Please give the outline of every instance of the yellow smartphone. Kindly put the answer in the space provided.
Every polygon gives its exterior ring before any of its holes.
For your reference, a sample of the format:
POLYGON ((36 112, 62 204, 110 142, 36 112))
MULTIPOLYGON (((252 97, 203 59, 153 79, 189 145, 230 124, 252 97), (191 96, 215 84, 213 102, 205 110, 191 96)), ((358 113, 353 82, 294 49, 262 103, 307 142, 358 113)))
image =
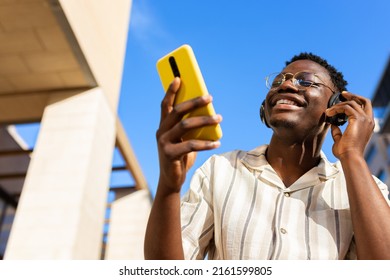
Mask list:
MULTIPOLYGON (((189 45, 185 44, 166 55, 157 61, 157 68, 165 93, 175 77, 180 77, 181 81, 181 85, 175 99, 174 104, 178 104, 185 101, 201 96, 209 94, 201 72, 193 51, 189 45)), ((185 140, 191 139, 210 140, 216 141, 222 137, 222 131, 220 125, 215 125, 207 126, 197 129, 195 129, 187 133, 183 138, 185 140)), ((211 102, 207 106, 197 109, 183 117, 183 119, 195 116, 210 116, 215 115, 215 111, 211 102)))

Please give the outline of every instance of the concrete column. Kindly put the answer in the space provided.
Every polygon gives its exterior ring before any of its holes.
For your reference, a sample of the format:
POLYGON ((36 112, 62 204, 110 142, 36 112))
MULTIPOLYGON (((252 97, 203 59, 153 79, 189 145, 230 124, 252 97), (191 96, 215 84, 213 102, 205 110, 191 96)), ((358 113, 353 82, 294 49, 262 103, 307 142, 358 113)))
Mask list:
POLYGON ((52 95, 50 104, 45 109, 38 138, 31 161, 9 240, 6 251, 5 259, 99 259, 102 241, 102 233, 113 150, 115 143, 115 117, 101 88, 96 88, 86 92, 66 98, 58 95, 52 95))
POLYGON ((143 260, 144 258, 143 248, 145 231, 151 207, 151 200, 149 192, 146 190, 140 190, 114 201, 111 208, 110 229, 108 235, 108 239, 105 257, 108 260, 143 260))

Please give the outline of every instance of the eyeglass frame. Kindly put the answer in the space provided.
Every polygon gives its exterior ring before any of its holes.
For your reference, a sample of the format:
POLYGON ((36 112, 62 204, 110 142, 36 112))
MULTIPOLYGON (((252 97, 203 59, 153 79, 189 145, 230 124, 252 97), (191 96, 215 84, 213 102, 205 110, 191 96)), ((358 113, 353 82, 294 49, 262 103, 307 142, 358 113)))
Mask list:
POLYGON ((329 86, 325 84, 317 74, 310 72, 304 71, 300 71, 294 74, 292 73, 285 73, 279 72, 281 73, 276 72, 269 75, 265 77, 266 81, 266 87, 271 90, 281 86, 283 83, 291 79, 293 85, 299 87, 304 88, 308 88, 313 86, 314 85, 316 86, 321 85, 330 89, 332 93, 333 93, 337 92, 334 90, 329 86), (295 76, 301 73, 308 73, 313 75, 321 81, 321 83, 314 82, 310 81, 305 81, 311 84, 308 86, 301 85, 299 84, 297 79, 295 79, 295 76), (279 86, 273 87, 272 85, 272 81, 270 84, 270 79, 269 79, 271 75, 275 75, 276 78, 279 74, 283 76, 283 79, 279 86), (285 76, 289 74, 293 76, 287 80, 285 76))

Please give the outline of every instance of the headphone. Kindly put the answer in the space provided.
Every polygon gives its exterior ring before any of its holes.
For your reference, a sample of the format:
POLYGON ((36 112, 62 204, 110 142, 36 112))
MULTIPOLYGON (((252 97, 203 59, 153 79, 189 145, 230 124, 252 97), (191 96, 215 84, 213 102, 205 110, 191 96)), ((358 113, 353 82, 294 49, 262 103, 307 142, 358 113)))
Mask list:
MULTIPOLYGON (((326 122, 337 126, 341 126, 347 122, 347 117, 345 114, 341 113, 331 117, 326 117, 326 122)), ((338 93, 333 94, 330 99, 328 103, 328 108, 329 108, 335 105, 344 101, 346 101, 346 98, 342 96, 340 92, 336 92, 338 93)), ((266 119, 265 112, 265 101, 264 99, 260 107, 260 113, 259 111, 261 121, 269 128, 271 128, 270 127, 266 119)))
MULTIPOLYGON (((331 117, 326 117, 326 122, 327 122, 333 125, 340 126, 346 123, 348 118, 346 114, 342 113, 338 114, 337 114, 331 117)), ((328 103, 328 108, 332 107, 332 106, 347 100, 346 98, 342 96, 340 92, 336 92, 338 93, 333 94, 330 99, 328 103)))
POLYGON ((260 107, 260 113, 259 111, 261 121, 269 128, 270 128, 270 127, 266 119, 265 114, 265 101, 264 99, 260 107))

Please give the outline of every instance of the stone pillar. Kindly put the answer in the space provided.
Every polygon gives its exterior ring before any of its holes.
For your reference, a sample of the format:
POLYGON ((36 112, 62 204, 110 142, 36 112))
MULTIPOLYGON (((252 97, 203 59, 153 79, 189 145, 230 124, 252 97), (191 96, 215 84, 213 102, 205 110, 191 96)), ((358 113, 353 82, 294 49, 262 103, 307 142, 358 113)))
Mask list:
POLYGON ((111 208, 110 229, 109 231, 105 259, 110 260, 143 260, 144 258, 143 248, 145 231, 151 207, 151 202, 150 193, 146 190, 140 190, 114 201, 111 208))
POLYGON ((28 171, 4 259, 99 259, 101 250, 104 217, 115 139, 115 115, 111 110, 105 95, 100 88, 96 88, 70 97, 53 95, 43 115, 40 131, 28 171))

